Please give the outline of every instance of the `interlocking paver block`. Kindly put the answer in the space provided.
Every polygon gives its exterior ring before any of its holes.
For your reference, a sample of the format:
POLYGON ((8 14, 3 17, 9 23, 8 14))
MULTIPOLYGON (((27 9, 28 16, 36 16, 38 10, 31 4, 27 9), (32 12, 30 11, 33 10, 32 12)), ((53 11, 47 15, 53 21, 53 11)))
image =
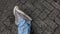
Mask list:
POLYGON ((26 5, 22 5, 22 7, 21 7, 24 12, 26 10, 24 9, 28 9, 26 5))
POLYGON ((3 31, 5 28, 6 27, 2 24, 4 23, 0 23, 0 31, 3 31))
POLYGON ((36 9, 31 15, 32 18, 36 18, 41 12, 40 10, 36 9))
POLYGON ((35 34, 38 33, 38 34, 42 34, 43 30, 42 32, 42 29, 38 28, 37 24, 34 22, 32 22, 33 26, 33 31, 34 29, 35 34), (35 29, 36 29, 36 30, 35 31, 35 29))
POLYGON ((33 32, 32 34, 60 34, 59 32, 60 32, 59 30, 60 30, 59 26, 60 27, 60 17, 59 17, 59 14, 60 12, 59 11, 60 11, 60 1, 59 0, 0 0, 0 34, 17 34, 18 33, 17 27, 16 26, 14 22, 14 18, 12 13, 13 13, 13 9, 15 5, 19 6, 19 9, 25 12, 25 13, 28 14, 29 16, 31 16, 32 19, 34 19, 32 20, 33 23, 31 23, 32 24, 32 31, 31 32, 33 32), (40 18, 39 16, 41 16, 40 18), (59 9, 59 10, 58 9, 59 9), (11 14, 11 15, 10 15, 11 14), (12 16, 11 15, 12 15, 12 16), (43 19, 43 20, 42 19, 43 19))
POLYGON ((45 1, 44 0, 43 5, 49 9, 49 10, 53 10, 55 8, 51 7, 53 6, 49 4, 49 3, 45 1))
POLYGON ((0 34, 3 34, 1 32, 0 30, 0 34))
POLYGON ((5 30, 1 33, 4 34, 10 34, 10 31, 9 30, 5 30))
POLYGON ((55 32, 54 34, 60 34, 60 26, 55 32))
POLYGON ((21 3, 24 3, 28 0, 20 0, 21 3))
POLYGON ((42 34, 43 31, 41 29, 37 28, 36 29, 37 34, 42 34))
POLYGON ((57 27, 57 24, 48 18, 47 18, 43 21, 50 26, 53 30, 57 27))
POLYGON ((48 1, 50 3, 54 0, 45 0, 48 1))
POLYGON ((15 5, 18 0, 7 0, 6 8, 7 7, 6 9, 9 10, 13 9, 14 5, 14 3, 15 5))
POLYGON ((0 18, 2 22, 3 21, 7 18, 10 13, 11 12, 4 12, 4 14, 3 12, 0 18))
POLYGON ((47 27, 43 33, 44 34, 52 34, 53 32, 53 30, 49 27, 47 27))
POLYGON ((3 22, 6 26, 10 26, 10 20, 8 19, 6 19, 5 22, 3 22))
POLYGON ((16 5, 20 7, 18 8, 23 11, 26 7, 25 5, 23 6, 24 5, 20 2, 17 2, 16 5), (20 3, 21 3, 21 4, 20 5, 20 3), (24 9, 23 10, 23 8, 24 8, 24 9))
POLYGON ((24 12, 28 14, 30 17, 30 13, 31 15, 33 11, 27 8, 27 10, 26 8, 24 12))
POLYGON ((60 25, 60 19, 56 17, 55 20, 56 23, 60 25))
POLYGON ((35 10, 33 9, 36 9, 33 5, 32 3, 26 2, 25 5, 33 11, 35 10))
POLYGON ((50 12, 49 10, 44 10, 39 16, 41 19, 45 19, 50 12))
POLYGON ((43 5, 41 4, 43 3, 39 3, 35 2, 32 4, 37 8, 42 11, 45 9, 47 8, 43 5))
POLYGON ((45 30, 45 29, 47 26, 41 19, 37 18, 36 17, 35 21, 38 26, 43 30, 45 30))
POLYGON ((45 0, 37 0, 38 3, 41 3, 45 0))
POLYGON ((29 3, 33 3, 37 0, 28 0, 29 3))
POLYGON ((58 3, 52 2, 51 4, 56 8, 60 10, 60 5, 58 3))
POLYGON ((50 19, 54 20, 59 13, 59 11, 55 9, 56 10, 53 10, 51 14, 49 16, 50 19))
POLYGON ((7 1, 5 0, 0 0, 0 10, 6 9, 6 5, 7 1))
POLYGON ((60 19, 60 14, 58 16, 60 19))
POLYGON ((13 25, 12 23, 12 29, 11 30, 12 34, 17 34, 18 33, 17 28, 14 23, 13 25))

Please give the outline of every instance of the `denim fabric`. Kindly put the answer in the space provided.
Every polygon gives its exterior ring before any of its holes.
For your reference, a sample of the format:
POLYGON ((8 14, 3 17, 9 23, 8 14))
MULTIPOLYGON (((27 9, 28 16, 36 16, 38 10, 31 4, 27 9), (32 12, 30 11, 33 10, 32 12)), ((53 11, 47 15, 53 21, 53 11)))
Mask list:
POLYGON ((30 29, 31 25, 30 21, 22 18, 18 19, 18 34, 30 34, 30 29))

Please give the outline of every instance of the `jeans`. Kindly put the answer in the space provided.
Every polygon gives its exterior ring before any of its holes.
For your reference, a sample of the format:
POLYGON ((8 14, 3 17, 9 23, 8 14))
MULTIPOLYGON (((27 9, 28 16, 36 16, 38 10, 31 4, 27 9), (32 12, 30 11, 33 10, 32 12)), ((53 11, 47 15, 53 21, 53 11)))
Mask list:
POLYGON ((30 34, 30 29, 31 25, 30 21, 22 18, 18 19, 18 34, 30 34))

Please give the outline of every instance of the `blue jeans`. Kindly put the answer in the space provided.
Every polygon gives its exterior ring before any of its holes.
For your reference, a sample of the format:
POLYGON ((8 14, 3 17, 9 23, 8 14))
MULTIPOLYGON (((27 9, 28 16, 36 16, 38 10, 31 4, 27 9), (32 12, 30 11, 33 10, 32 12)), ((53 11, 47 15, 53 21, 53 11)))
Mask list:
POLYGON ((31 25, 30 21, 22 18, 18 19, 18 34, 30 34, 30 29, 31 25))

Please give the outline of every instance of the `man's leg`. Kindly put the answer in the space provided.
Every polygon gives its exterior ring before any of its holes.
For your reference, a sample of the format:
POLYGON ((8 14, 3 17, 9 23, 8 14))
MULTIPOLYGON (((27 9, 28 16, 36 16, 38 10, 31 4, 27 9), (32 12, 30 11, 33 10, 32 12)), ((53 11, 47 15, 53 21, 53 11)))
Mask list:
POLYGON ((18 24, 19 22, 18 27, 18 34, 30 34, 30 28, 31 26, 30 21, 24 20, 26 19, 20 19, 22 20, 18 20, 18 24))
POLYGON ((19 10, 18 6, 15 6, 14 9, 14 13, 13 11, 15 18, 15 23, 18 27, 18 34, 30 34, 31 21, 32 19, 27 15, 23 12, 19 10))

